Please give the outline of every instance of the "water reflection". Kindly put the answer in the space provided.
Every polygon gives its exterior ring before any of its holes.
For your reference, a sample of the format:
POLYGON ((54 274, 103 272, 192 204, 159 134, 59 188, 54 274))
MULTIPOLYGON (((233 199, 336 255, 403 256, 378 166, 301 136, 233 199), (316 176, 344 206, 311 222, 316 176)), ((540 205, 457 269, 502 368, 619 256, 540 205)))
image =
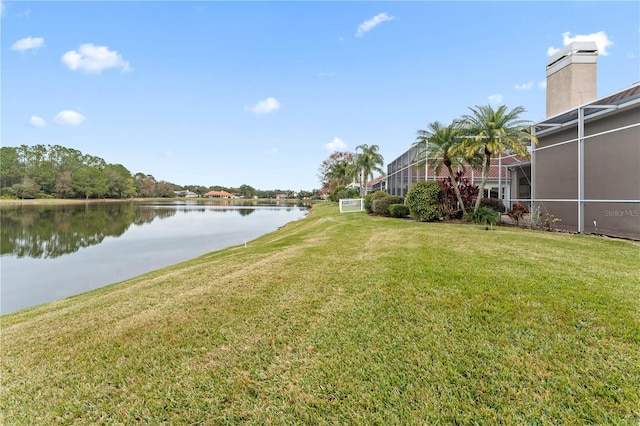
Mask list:
POLYGON ((270 204, 244 201, 240 204, 226 202, 166 200, 161 202, 95 203, 58 206, 3 206, 0 210, 1 220, 0 235, 2 273, 0 291, 0 314, 74 295, 230 246, 244 244, 266 233, 275 231, 288 222, 302 218, 309 206, 301 204, 270 204))
POLYGON ((140 226, 156 219, 163 219, 175 215, 177 211, 173 208, 138 205, 131 203, 96 204, 53 206, 27 206, 3 207, 0 213, 0 255, 12 254, 18 257, 45 258, 54 258, 77 251, 81 248, 99 244, 108 236, 121 236, 132 224, 140 226))
POLYGON ((305 205, 276 202, 272 203, 249 201, 224 201, 213 202, 209 201, 188 204, 173 201, 149 204, 131 203, 93 203, 81 205, 41 206, 6 206, 0 210, 0 255, 14 255, 19 258, 27 257, 36 258, 54 258, 77 251, 82 248, 100 244, 108 236, 118 237, 125 233, 131 225, 141 226, 157 219, 164 219, 175 215, 179 212, 184 213, 207 212, 213 208, 217 212, 234 212, 244 217, 251 215, 256 211, 256 206, 285 208, 287 212, 305 205))

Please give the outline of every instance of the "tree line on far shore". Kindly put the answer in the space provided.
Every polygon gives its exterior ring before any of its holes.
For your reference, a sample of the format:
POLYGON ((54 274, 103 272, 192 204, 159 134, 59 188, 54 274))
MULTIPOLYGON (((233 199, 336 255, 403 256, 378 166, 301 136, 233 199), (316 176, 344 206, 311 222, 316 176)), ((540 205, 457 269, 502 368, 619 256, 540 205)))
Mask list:
POLYGON ((189 185, 183 186, 162 180, 157 180, 153 175, 141 172, 133 174, 122 164, 109 164, 102 158, 82 153, 78 150, 57 145, 38 145, 32 146, 22 145, 18 147, 0 147, 0 196, 7 198, 18 198, 22 199, 45 198, 78 199, 103 198, 119 199, 155 197, 171 198, 176 196, 176 191, 189 191, 200 197, 210 190, 226 191, 238 197, 255 198, 275 198, 282 193, 288 198, 312 198, 315 192, 284 190, 260 190, 248 185, 242 185, 238 188, 218 186, 189 185))

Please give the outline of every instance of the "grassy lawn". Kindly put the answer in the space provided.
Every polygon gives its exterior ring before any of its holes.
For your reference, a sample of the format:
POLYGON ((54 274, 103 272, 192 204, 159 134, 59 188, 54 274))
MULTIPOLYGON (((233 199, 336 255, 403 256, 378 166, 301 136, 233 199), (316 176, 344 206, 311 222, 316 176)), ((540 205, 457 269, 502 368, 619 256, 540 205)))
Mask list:
POLYGON ((2 348, 1 424, 282 424, 640 424, 640 244, 628 241, 499 227, 487 232, 483 226, 430 223, 367 216, 363 213, 339 214, 336 203, 316 204, 308 217, 247 244, 217 252, 82 295, 0 317, 2 348))

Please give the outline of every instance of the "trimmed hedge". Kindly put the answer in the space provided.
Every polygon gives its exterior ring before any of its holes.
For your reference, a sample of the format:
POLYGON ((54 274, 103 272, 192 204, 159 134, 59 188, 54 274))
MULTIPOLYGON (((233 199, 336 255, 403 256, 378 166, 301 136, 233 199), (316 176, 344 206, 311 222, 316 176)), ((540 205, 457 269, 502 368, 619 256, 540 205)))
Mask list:
POLYGON ((409 207, 411 216, 418 221, 433 221, 439 218, 441 214, 441 207, 439 202, 439 198, 441 191, 441 187, 439 183, 435 181, 420 181, 413 184, 409 189, 406 196, 406 200, 405 204, 409 207))
POLYGON ((410 212, 410 210, 408 206, 404 204, 393 204, 389 206, 389 211, 391 216, 397 218, 403 218, 408 216, 410 212))
POLYGON ((376 191, 365 195, 364 207, 367 213, 373 213, 373 201, 380 198, 387 197, 390 195, 388 192, 379 190, 381 191, 376 191))
POLYGON ((493 198, 483 198, 480 203, 481 208, 482 207, 487 207, 492 209, 500 213, 504 213, 506 209, 501 199, 493 198))
POLYGON ((393 204, 404 204, 404 198, 400 196, 387 196, 373 200, 373 213, 377 215, 388 216, 390 215, 389 207, 393 204))

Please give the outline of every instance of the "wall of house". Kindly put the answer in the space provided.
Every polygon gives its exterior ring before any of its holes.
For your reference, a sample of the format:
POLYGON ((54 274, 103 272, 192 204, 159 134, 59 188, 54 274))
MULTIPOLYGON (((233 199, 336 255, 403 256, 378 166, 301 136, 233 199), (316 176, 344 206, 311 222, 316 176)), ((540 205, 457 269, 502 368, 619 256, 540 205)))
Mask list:
MULTIPOLYGON (((597 202, 594 200, 640 200, 640 126, 640 105, 623 111, 604 115, 597 119, 588 120, 585 124, 584 157, 584 205, 584 233, 598 232, 614 235, 640 236, 640 203, 597 202)), ((578 200, 578 155, 577 124, 571 128, 548 135, 539 137, 539 144, 535 154, 534 200, 543 200, 533 203, 543 213, 547 213, 561 219, 560 227, 574 230, 578 225, 578 201, 567 202, 549 201, 549 199, 563 199, 578 200), (572 142, 544 149, 539 149, 564 141, 572 142)))
POLYGON ((416 148, 411 148, 393 161, 387 165, 387 190, 390 195, 405 196, 411 185, 419 180, 424 180, 425 172, 425 168, 423 167, 416 169, 415 165, 417 150, 416 148))
MULTIPOLYGON (((602 133, 610 129, 623 129, 591 138, 585 140, 585 187, 584 194, 586 199, 603 200, 640 200, 640 126, 624 129, 625 126, 640 123, 640 106, 624 111, 605 120, 598 120, 586 126, 585 134, 590 135, 602 133)), ((585 203, 585 230, 595 231, 594 219, 599 230, 614 234, 619 233, 640 236, 640 203, 585 203)))

